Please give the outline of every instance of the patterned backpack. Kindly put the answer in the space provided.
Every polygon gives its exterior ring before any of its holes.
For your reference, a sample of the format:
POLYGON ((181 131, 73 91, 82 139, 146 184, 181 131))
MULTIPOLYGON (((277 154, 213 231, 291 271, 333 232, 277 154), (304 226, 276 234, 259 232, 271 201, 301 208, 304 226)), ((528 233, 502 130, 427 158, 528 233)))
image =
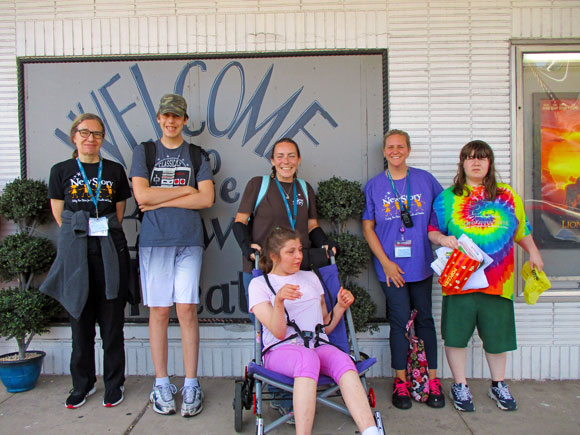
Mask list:
POLYGON ((423 340, 414 335, 414 330, 413 326, 414 320, 417 314, 417 310, 415 308, 411 313, 410 319, 407 324, 406 329, 406 336, 409 341, 409 347, 407 363, 407 381, 410 387, 411 396, 418 402, 426 402, 429 395, 429 378, 428 365, 423 340))

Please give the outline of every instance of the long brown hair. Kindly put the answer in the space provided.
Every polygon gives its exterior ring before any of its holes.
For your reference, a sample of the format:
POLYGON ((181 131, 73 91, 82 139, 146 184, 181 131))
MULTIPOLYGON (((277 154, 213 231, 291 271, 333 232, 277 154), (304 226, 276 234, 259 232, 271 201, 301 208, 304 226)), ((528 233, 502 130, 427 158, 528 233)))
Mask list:
MULTIPOLYGON (((292 139, 288 137, 285 137, 275 142, 272 148, 270 156, 270 159, 273 160, 275 155, 275 150, 278 144, 283 143, 289 143, 293 145, 295 147, 297 155, 299 158, 301 157, 300 152, 300 150, 296 142, 292 139)), ((276 169, 274 165, 272 167, 272 172, 271 177, 273 180, 276 176, 276 169)), ((297 177, 297 170, 294 174, 294 179, 298 178, 297 177)))
POLYGON ((468 196, 469 192, 466 187, 466 175, 464 167, 464 163, 467 158, 471 156, 480 159, 487 158, 489 162, 488 172, 483 179, 483 185, 486 193, 487 199, 491 201, 495 200, 501 189, 498 189, 494 161, 494 154, 492 148, 485 141, 479 140, 473 140, 464 145, 460 152, 460 157, 457 174, 454 178, 452 192, 458 196, 468 196))
MULTIPOLYGON (((69 136, 72 144, 74 145, 74 135, 76 134, 78 125, 83 122, 87 120, 94 120, 100 123, 103 133, 103 139, 105 132, 105 127, 104 123, 101 118, 97 115, 92 113, 84 113, 77 116, 74 120, 72 125, 70 129, 69 136)), ((79 150, 75 149, 72 154, 72 158, 75 159, 78 157, 78 151, 79 150)))
POLYGON ((272 253, 275 256, 280 257, 280 252, 286 242, 292 240, 300 239, 300 234, 296 231, 286 227, 275 227, 268 235, 264 243, 262 254, 259 260, 259 268, 265 273, 271 273, 273 266, 273 262, 271 258, 272 253))

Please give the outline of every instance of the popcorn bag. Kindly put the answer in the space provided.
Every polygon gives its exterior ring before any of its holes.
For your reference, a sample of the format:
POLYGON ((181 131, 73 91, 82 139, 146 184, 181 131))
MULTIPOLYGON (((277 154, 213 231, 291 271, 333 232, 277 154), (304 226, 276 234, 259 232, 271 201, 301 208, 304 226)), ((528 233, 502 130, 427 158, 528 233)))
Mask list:
POLYGON ((467 281, 471 276, 479 267, 481 262, 472 258, 462 251, 458 249, 454 249, 442 272, 438 281, 442 286, 445 294, 450 295, 457 294, 461 292, 467 281))

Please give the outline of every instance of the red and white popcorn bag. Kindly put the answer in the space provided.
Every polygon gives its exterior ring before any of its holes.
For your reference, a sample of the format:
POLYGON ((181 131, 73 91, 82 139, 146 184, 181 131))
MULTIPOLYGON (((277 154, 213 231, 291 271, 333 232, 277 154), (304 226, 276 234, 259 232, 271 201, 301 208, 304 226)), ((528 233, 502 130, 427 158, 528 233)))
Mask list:
POLYGON ((460 249, 454 249, 445 266, 438 281, 442 286, 445 294, 449 295, 461 293, 466 283, 474 272, 478 269, 481 264, 479 260, 472 258, 460 249))

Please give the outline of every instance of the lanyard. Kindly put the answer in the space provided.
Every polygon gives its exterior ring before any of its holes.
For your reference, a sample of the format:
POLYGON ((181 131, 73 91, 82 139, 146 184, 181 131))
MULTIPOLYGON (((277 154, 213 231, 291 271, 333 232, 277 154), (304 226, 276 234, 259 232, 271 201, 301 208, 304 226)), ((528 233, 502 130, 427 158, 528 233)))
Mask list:
POLYGON ((296 183, 293 179, 293 213, 291 213, 289 205, 286 196, 280 183, 275 176, 275 180, 285 205, 290 225, 293 230, 295 229, 296 220, 297 214, 297 200, 296 183))
MULTIPOLYGON (((407 186, 407 199, 406 204, 404 203, 403 202, 395 186, 394 182, 390 173, 388 169, 387 170, 387 175, 392 187, 393 191, 397 197, 397 202, 399 203, 400 209, 401 212, 405 212, 407 209, 407 205, 409 204, 410 198, 410 180, 409 169, 407 169, 407 174, 406 178, 407 178, 406 182, 407 186)), ((410 206, 409 209, 410 211, 410 206)))
POLYGON ((98 199, 100 195, 102 174, 102 169, 103 165, 102 163, 102 159, 99 159, 98 176, 97 181, 96 194, 93 194, 93 192, 88 179, 86 173, 80 160, 77 158, 76 160, 87 190, 90 197, 95 206, 96 210, 96 215, 98 219, 98 199))

